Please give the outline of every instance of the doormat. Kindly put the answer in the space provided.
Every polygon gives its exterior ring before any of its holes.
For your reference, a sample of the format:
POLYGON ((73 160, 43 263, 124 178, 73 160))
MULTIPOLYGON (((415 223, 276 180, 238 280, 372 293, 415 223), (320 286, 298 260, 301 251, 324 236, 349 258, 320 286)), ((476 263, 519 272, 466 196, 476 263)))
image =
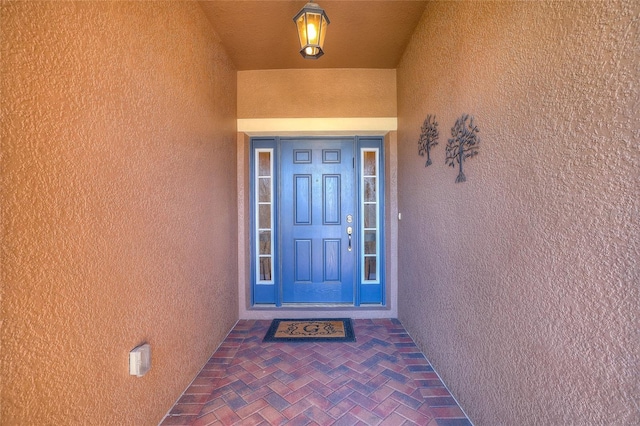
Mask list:
POLYGON ((262 342, 353 342, 356 340, 351 320, 348 318, 333 318, 331 319, 274 319, 268 331, 262 342))

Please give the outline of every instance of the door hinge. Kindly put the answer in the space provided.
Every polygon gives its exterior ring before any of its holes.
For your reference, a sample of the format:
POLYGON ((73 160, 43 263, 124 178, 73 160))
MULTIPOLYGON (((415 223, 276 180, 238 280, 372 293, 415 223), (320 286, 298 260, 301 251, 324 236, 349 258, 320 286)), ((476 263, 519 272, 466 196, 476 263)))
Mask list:
POLYGON ((352 168, 356 169, 355 168, 355 157, 352 157, 352 168))

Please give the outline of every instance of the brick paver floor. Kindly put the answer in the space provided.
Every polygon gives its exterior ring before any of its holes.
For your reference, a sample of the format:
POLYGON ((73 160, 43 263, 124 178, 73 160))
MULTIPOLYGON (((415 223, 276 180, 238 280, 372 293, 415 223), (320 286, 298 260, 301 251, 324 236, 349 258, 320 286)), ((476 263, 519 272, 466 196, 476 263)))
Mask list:
POLYGON ((263 343, 262 339, 270 325, 270 321, 258 320, 240 320, 192 383, 163 420, 160 425, 248 425, 374 425, 471 426, 470 422, 419 349, 397 319, 377 319, 372 320, 353 320, 356 342, 340 343, 263 343))

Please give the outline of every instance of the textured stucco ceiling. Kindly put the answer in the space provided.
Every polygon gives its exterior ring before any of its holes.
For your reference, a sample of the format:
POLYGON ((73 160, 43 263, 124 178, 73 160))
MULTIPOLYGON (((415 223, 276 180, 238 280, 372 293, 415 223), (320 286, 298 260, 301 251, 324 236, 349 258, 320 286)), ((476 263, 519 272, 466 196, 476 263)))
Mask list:
POLYGON ((199 2, 213 25, 227 51, 238 70, 288 69, 305 68, 395 68, 409 39, 425 8, 426 1, 418 0, 373 0, 369 1, 321 0, 317 2, 326 12, 330 20, 325 43, 325 55, 317 60, 306 60, 301 57, 293 17, 307 2, 303 0, 262 1, 226 0, 211 0, 199 2))

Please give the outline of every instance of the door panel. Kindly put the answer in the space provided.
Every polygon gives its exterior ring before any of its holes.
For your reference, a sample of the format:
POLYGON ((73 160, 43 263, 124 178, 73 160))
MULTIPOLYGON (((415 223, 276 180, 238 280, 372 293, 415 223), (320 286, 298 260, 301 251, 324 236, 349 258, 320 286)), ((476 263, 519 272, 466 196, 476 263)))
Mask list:
POLYGON ((350 242, 347 233, 346 215, 355 215, 354 168, 354 139, 328 139, 324 140, 282 140, 281 144, 280 241, 281 245, 282 303, 354 303, 355 251, 351 245, 356 239, 354 234, 350 242))
POLYGON ((295 188, 293 194, 295 202, 294 204, 295 212, 295 218, 294 225, 311 225, 311 218, 312 210, 311 206, 312 196, 311 197, 312 189, 312 175, 294 175, 295 183, 295 188))

